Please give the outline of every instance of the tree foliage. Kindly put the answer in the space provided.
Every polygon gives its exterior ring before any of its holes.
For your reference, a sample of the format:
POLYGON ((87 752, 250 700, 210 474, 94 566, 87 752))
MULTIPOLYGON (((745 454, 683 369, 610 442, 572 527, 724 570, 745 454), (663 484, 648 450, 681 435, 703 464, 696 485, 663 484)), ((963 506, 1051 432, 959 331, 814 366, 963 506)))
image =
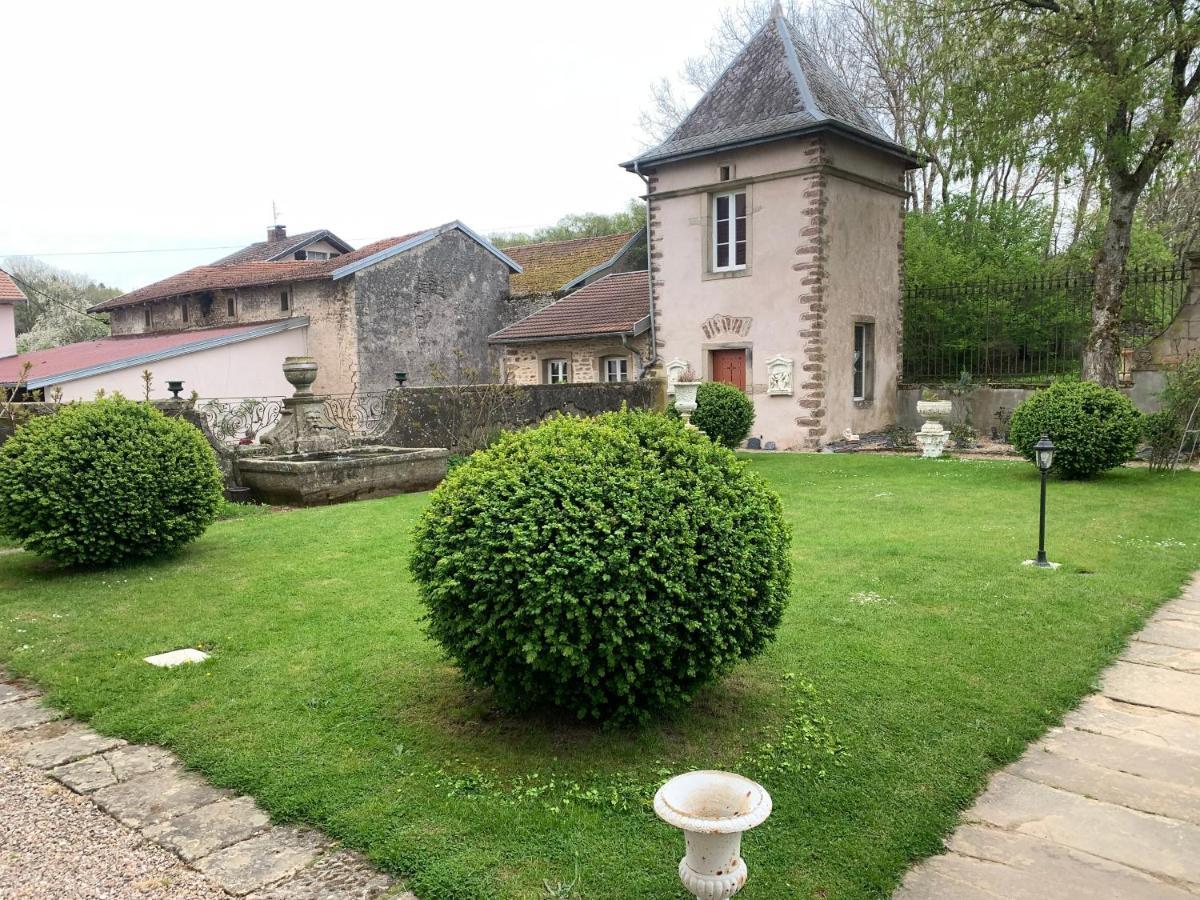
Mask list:
POLYGON ((503 232, 488 236, 500 248, 525 244, 618 234, 636 231, 645 225, 645 205, 640 199, 632 198, 625 209, 616 213, 578 213, 565 215, 556 224, 539 228, 529 232, 503 232))
POLYGON ((89 307, 121 294, 120 290, 96 282, 84 275, 63 270, 29 257, 7 259, 3 268, 12 275, 29 301, 16 307, 16 322, 18 337, 18 351, 23 353, 103 337, 110 331, 103 319, 85 313, 89 307))

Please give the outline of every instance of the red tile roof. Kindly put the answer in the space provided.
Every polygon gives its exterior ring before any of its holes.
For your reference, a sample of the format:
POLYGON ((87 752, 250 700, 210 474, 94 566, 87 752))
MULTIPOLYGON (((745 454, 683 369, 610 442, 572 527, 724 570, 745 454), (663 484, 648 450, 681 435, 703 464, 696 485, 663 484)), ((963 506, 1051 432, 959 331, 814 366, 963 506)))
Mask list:
POLYGON ((511 294, 549 293, 559 290, 571 281, 590 269, 607 261, 620 251, 633 236, 634 232, 618 234, 513 246, 504 249, 505 253, 521 265, 525 272, 509 276, 511 294))
POLYGON ((255 262, 227 265, 209 265, 194 268, 96 305, 88 311, 98 312, 190 293, 329 278, 335 270, 424 233, 417 232, 410 234, 381 240, 328 260, 318 261, 301 261, 255 262))
POLYGON ((532 341, 559 338, 633 333, 636 326, 649 316, 649 284, 647 271, 609 275, 583 287, 564 298, 490 336, 488 342, 501 343, 532 341))
POLYGON ((176 349, 183 351, 191 344, 204 344, 217 339, 233 336, 276 324, 279 320, 271 322, 260 322, 243 325, 141 335, 112 336, 4 358, 0 359, 0 384, 12 384, 21 379, 23 366, 28 362, 32 367, 23 381, 36 387, 57 376, 176 349))
POLYGON ((0 303, 11 303, 24 302, 27 298, 20 288, 7 273, 0 271, 0 303))

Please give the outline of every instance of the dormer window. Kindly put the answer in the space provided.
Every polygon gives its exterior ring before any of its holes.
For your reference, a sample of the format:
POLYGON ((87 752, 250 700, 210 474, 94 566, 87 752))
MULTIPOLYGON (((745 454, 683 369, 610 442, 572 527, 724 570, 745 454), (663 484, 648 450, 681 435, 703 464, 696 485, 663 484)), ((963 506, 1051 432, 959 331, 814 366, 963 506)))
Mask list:
POLYGON ((712 272, 740 270, 746 268, 747 252, 747 222, 746 218, 747 200, 745 191, 718 194, 713 197, 712 260, 712 272))
POLYGON ((299 250, 294 255, 296 260, 300 260, 319 261, 331 258, 331 254, 325 251, 305 250, 299 250))

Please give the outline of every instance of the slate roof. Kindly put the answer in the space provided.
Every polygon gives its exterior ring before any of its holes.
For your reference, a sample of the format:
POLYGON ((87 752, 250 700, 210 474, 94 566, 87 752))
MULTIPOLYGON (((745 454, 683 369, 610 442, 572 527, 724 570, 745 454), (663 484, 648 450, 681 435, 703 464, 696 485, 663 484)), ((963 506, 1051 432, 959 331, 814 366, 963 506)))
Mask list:
POLYGON ((566 297, 491 335, 488 342, 499 344, 608 335, 639 334, 648 327, 650 311, 648 272, 640 271, 608 275, 579 289, 566 297))
POLYGON ((351 245, 337 237, 329 230, 322 229, 290 236, 281 241, 262 241, 254 243, 212 263, 215 266, 255 262, 291 260, 295 252, 313 243, 324 240, 339 248, 344 254, 354 250, 351 245))
POLYGON ((122 336, 110 336, 0 359, 0 385, 17 383, 26 362, 32 366, 24 383, 30 390, 160 359, 169 358, 200 350, 239 342, 307 325, 306 316, 285 319, 234 326, 122 336))
POLYGON ((513 246, 506 249, 506 253, 522 265, 524 272, 510 276, 510 292, 515 295, 525 294, 550 293, 563 289, 571 282, 592 269, 608 262, 626 246, 636 233, 628 232, 619 234, 513 246))
POLYGON ((7 273, 0 271, 0 303, 17 303, 26 301, 26 296, 20 288, 7 273))
POLYGON ((627 169, 722 151, 736 147, 828 129, 845 132, 917 163, 908 151, 894 142, 823 60, 791 27, 778 10, 760 29, 666 141, 622 165, 627 169))

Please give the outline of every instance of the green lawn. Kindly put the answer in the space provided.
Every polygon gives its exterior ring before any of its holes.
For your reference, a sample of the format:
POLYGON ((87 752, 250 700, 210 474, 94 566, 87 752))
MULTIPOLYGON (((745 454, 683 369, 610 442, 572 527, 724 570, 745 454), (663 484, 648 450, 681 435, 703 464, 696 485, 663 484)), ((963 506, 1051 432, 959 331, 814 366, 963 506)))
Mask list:
POLYGON ((498 714, 485 693, 466 689, 420 631, 421 608, 406 569, 409 534, 425 496, 225 520, 176 559, 104 572, 59 572, 26 554, 0 555, 0 663, 45 685, 53 702, 107 733, 168 746, 218 783, 252 794, 279 819, 313 822, 406 879, 423 899, 546 896, 545 882, 570 882, 579 863, 581 898, 681 898, 675 870, 683 840, 649 813, 647 801, 664 775, 696 767, 730 768, 760 777, 774 796, 775 814, 744 841, 751 876, 745 898, 886 896, 910 861, 932 852, 992 769, 1010 760, 1085 694, 1131 632, 1200 565, 1195 513, 1200 503, 1200 477, 1186 472, 1169 479, 1141 470, 1119 470, 1094 483, 1051 483, 1048 551, 1064 568, 1051 573, 1020 566, 1036 549, 1037 478, 1032 467, 1022 463, 835 456, 758 455, 750 463, 779 490, 794 530, 795 588, 778 640, 766 655, 705 692, 692 708, 643 732, 599 731, 545 716, 531 721, 498 714), (140 657, 186 645, 213 652, 212 662, 169 672, 150 668, 140 657))

